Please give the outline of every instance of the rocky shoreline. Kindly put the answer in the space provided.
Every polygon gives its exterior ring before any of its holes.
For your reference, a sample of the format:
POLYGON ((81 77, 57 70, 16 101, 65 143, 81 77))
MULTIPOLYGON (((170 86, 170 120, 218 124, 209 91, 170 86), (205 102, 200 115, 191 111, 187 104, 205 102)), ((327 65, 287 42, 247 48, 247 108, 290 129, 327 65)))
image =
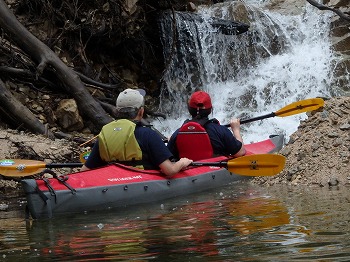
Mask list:
POLYGON ((263 177, 255 178, 252 182, 262 185, 271 186, 277 184, 289 184, 295 186, 301 185, 325 187, 332 186, 350 186, 350 180, 350 97, 336 97, 325 101, 325 107, 315 112, 310 112, 307 119, 301 122, 297 131, 291 135, 290 140, 279 153, 286 155, 286 165, 284 170, 276 176, 272 177, 263 177))

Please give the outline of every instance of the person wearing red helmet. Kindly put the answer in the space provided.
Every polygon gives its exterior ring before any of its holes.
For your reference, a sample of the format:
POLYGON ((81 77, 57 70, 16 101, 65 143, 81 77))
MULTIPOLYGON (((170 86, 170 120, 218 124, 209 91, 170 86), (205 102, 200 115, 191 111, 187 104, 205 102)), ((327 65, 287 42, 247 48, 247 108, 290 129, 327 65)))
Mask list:
POLYGON ((220 124, 216 118, 211 119, 207 118, 212 111, 212 103, 209 94, 203 91, 196 91, 191 96, 188 102, 188 110, 192 117, 191 119, 187 119, 182 126, 173 133, 167 145, 170 150, 176 158, 187 157, 195 161, 216 156, 230 156, 237 157, 245 155, 246 151, 244 146, 242 137, 240 133, 240 120, 235 118, 231 119, 230 124, 232 132, 226 127, 220 124))

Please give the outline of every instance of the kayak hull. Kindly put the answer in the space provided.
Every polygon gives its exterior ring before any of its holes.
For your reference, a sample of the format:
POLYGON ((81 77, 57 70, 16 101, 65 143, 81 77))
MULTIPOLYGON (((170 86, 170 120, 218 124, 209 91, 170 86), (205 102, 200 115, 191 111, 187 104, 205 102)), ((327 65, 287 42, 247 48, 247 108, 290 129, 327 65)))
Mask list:
MULTIPOLYGON (((63 177, 44 179, 25 179, 21 181, 23 189, 26 195, 28 215, 35 219, 50 218, 61 215, 94 211, 113 209, 133 205, 154 202, 189 194, 222 187, 235 182, 244 180, 250 178, 247 176, 241 176, 230 172, 224 168, 209 166, 191 167, 177 174, 170 179, 165 178, 159 171, 153 170, 141 170, 120 165, 110 165, 102 168, 69 174, 63 177)), ((264 141, 257 143, 256 147, 252 144, 248 146, 249 150, 248 154, 263 153, 272 153, 277 152, 283 145, 283 136, 274 136, 265 141, 266 145, 265 152, 262 145, 264 141)), ((224 157, 218 157, 205 160, 202 162, 215 162, 228 159, 224 157)))
POLYGON ((211 170, 207 167, 208 172, 188 177, 147 181, 135 183, 128 183, 103 186, 98 186, 76 189, 75 192, 68 189, 64 190, 55 190, 54 194, 47 191, 41 191, 47 198, 43 198, 37 193, 38 189, 37 181, 33 179, 25 180, 22 184, 26 192, 27 200, 27 205, 32 218, 50 218, 59 214, 74 213, 80 213, 89 211, 106 210, 120 207, 157 201, 175 197, 180 195, 198 192, 222 186, 238 180, 241 180, 249 177, 240 177, 229 172, 225 169, 221 168, 217 170, 211 170))

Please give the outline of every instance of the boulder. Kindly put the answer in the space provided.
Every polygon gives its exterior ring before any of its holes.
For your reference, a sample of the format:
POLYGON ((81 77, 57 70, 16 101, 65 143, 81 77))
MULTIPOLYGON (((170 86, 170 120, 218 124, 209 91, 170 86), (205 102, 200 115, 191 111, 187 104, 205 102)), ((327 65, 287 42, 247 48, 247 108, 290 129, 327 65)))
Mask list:
POLYGON ((82 117, 79 115, 79 111, 76 103, 74 99, 64 99, 62 100, 61 100, 55 112, 55 114, 59 123, 61 127, 68 131, 77 131, 81 130, 84 126, 82 117))

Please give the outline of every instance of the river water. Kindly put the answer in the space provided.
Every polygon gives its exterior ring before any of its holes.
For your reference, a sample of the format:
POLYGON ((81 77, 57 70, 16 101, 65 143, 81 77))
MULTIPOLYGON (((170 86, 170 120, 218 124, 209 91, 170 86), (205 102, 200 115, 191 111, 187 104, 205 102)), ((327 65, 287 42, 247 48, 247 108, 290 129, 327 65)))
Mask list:
POLYGON ((350 194, 348 188, 341 188, 330 190, 326 188, 291 188, 284 186, 263 187, 254 185, 248 182, 241 182, 223 188, 162 202, 99 213, 80 214, 48 220, 25 220, 23 207, 18 204, 16 210, 0 214, 0 261, 173 261, 289 261, 293 260, 304 261, 350 261, 350 222, 348 210, 350 209, 350 194))

